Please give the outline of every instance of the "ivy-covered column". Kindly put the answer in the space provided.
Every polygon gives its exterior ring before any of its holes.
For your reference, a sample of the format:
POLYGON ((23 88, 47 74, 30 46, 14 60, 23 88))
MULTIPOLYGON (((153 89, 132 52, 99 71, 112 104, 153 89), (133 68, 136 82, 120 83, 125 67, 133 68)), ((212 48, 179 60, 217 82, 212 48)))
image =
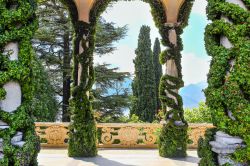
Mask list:
POLYGON ((33 88, 31 83, 32 79, 32 65, 31 63, 34 56, 31 43, 30 41, 38 25, 35 15, 36 5, 36 0, 17 0, 13 1, 5 0, 0 0, 0 166, 29 166, 37 165, 37 157, 40 147, 39 140, 35 133, 34 127, 34 123, 31 117, 33 111, 31 107, 31 101, 33 92, 33 88))
POLYGON ((211 108, 213 123, 216 127, 216 129, 208 130, 206 133, 206 138, 199 141, 199 156, 202 158, 199 165, 203 166, 208 165, 222 165, 226 164, 233 165, 250 165, 250 81, 250 41, 249 37, 250 33, 250 14, 249 10, 250 4, 250 0, 208 0, 208 16, 212 23, 207 26, 205 34, 206 49, 208 53, 212 58, 210 71, 208 77, 208 87, 206 90, 207 105, 211 108))
POLYGON ((188 138, 187 129, 188 131, 188 125, 184 118, 183 104, 182 99, 178 92, 180 88, 184 86, 182 78, 181 63, 181 52, 183 48, 182 43, 180 36, 183 32, 183 28, 187 25, 187 22, 192 5, 192 0, 167 0, 162 0, 165 9, 166 21, 164 25, 160 30, 163 38, 162 41, 163 44, 168 47, 166 50, 161 53, 161 63, 166 65, 166 69, 165 73, 161 79, 160 88, 160 98, 162 102, 162 108, 165 112, 165 119, 166 121, 162 129, 161 133, 159 137, 159 152, 161 156, 166 157, 185 157, 186 153, 188 138))
POLYGON ((97 155, 97 147, 96 126, 95 122, 94 115, 91 104, 91 96, 90 91, 94 82, 93 56, 94 46, 94 29, 89 22, 89 13, 92 6, 91 1, 85 0, 80 1, 76 1, 76 5, 78 9, 78 20, 73 21, 75 30, 74 49, 74 61, 73 80, 74 80, 72 93, 71 106, 71 120, 69 138, 69 143, 68 152, 69 156, 74 157, 91 157, 97 155))

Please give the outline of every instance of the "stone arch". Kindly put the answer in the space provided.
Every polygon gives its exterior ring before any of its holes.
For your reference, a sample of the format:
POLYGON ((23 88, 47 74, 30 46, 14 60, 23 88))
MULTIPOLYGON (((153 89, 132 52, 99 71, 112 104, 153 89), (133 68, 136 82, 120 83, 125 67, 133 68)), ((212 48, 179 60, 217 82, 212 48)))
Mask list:
MULTIPOLYGON (((37 165, 36 159, 39 148, 38 140, 35 136, 34 125, 30 115, 31 111, 29 105, 31 91, 30 82, 32 51, 30 40, 37 27, 37 22, 35 18, 35 0, 17 0, 12 3, 8 0, 0 0, 0 14, 1 18, 0 23, 0 107, 0 165, 6 166, 11 165, 37 165), (8 103, 13 103, 9 99, 17 92, 23 95, 18 95, 15 104, 8 108, 8 103), (16 91, 14 92, 8 87, 15 87, 16 91)), ((245 142, 236 154, 237 160, 249 162, 249 85, 249 16, 249 0, 228 0, 224 1, 214 0, 209 0, 208 14, 213 23, 207 28, 206 39, 208 53, 213 57, 209 78, 209 86, 207 92, 208 103, 213 108, 214 123, 218 129, 230 134, 242 136, 243 140, 236 139, 236 143, 245 142), (235 54, 236 60, 229 58, 235 54), (240 67, 243 63, 244 68, 240 67)), ((183 118, 182 101, 177 92, 183 85, 180 62, 182 45, 180 37, 182 30, 187 24, 188 17, 193 0, 147 0, 143 0, 151 5, 153 15, 162 38, 163 45, 170 48, 162 52, 161 57, 162 63, 167 64, 167 70, 161 82, 161 97, 166 115, 166 123, 160 136, 160 154, 167 157, 184 156, 187 138, 186 130, 188 125, 183 118), (173 9, 167 7, 172 1, 180 11, 176 20, 167 16, 173 9)), ((72 92, 72 122, 70 129, 69 156, 93 156, 97 155, 96 144, 96 129, 91 106, 89 91, 94 81, 93 64, 94 29, 95 21, 99 15, 112 0, 61 0, 69 9, 75 31, 74 48, 74 88, 72 92), (94 14, 90 17, 80 17, 78 10, 81 9, 81 5, 88 6, 85 12, 94 14), (86 4, 79 2, 92 2, 86 4)), ((209 142, 213 146, 213 150, 223 161, 218 164, 223 164, 225 155, 216 150, 218 143, 209 141, 213 140, 214 133, 207 132, 207 140, 202 141, 202 147, 206 150, 200 153, 205 165, 210 162, 213 155, 209 142)), ((228 138, 232 136, 218 132, 215 136, 228 138)), ((230 158, 230 163, 236 164, 230 158)))
MULTIPOLYGON (((164 46, 169 47, 161 54, 161 63, 166 65, 167 69, 162 79, 160 89, 161 100, 163 104, 163 109, 166 113, 166 123, 160 138, 162 145, 160 142, 160 152, 161 156, 169 157, 186 156, 187 136, 188 123, 184 120, 182 99, 178 93, 178 91, 183 85, 181 70, 181 57, 182 43, 180 35, 183 31, 182 29, 187 25, 188 16, 191 9, 193 0, 156 0, 142 0, 145 2, 150 4, 152 10, 152 14, 156 24, 162 37, 162 42, 164 46), (177 141, 179 143, 173 143, 177 141)), ((71 3, 69 7, 70 8, 78 9, 74 11, 70 11, 72 16, 76 32, 74 42, 74 64, 75 64, 73 73, 74 83, 74 89, 72 93, 73 98, 71 103, 73 110, 73 115, 70 134, 69 145, 69 156, 95 156, 97 152, 95 142, 95 124, 91 108, 90 97, 88 92, 94 82, 93 63, 93 55, 95 27, 96 23, 99 16, 106 8, 109 3, 116 0, 109 0, 105 1, 99 0, 74 0, 74 8, 71 3), (80 130, 75 129, 80 125, 85 126, 80 130), (81 144, 86 144, 86 147, 79 148, 81 144), (80 138, 79 135, 86 136, 88 138, 80 138), (79 116, 79 113, 83 115, 85 116, 79 116)), ((62 1, 68 5, 70 1, 62 1)))

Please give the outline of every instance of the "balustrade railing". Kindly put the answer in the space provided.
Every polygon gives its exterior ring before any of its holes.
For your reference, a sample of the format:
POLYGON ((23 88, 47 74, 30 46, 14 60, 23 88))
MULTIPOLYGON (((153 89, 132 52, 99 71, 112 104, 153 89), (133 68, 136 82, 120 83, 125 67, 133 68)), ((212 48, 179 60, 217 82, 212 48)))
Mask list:
MULTIPOLYGON (((157 148, 157 136, 162 126, 161 124, 135 123, 137 124, 127 123, 97 123, 98 142, 97 143, 99 148, 157 148)), ((36 123, 36 132, 40 138, 42 147, 68 147, 68 129, 69 123, 36 123)), ((187 147, 192 148, 197 148, 198 143, 198 139, 202 136, 203 137, 206 129, 214 127, 212 124, 189 124, 189 138, 194 142, 187 147)))

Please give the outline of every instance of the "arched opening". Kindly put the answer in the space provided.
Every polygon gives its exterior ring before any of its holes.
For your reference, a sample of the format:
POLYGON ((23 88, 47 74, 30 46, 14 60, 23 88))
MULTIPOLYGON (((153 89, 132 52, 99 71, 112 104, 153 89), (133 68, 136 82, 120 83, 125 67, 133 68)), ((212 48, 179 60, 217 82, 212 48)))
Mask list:
MULTIPOLYGON (((187 136, 187 123, 184 119, 183 115, 182 100, 178 93, 178 91, 183 85, 181 70, 181 54, 182 46, 180 36, 182 32, 182 28, 186 26, 189 13, 192 5, 192 1, 183 1, 181 0, 177 2, 173 1, 144 1, 150 4, 155 22, 162 36, 162 44, 169 47, 161 55, 161 63, 166 65, 166 71, 164 76, 162 77, 160 89, 160 96, 165 114, 166 123, 163 128, 160 138, 160 142, 159 147, 161 155, 166 157, 181 156, 186 156, 187 136), (176 144, 172 143, 173 140, 179 142, 176 144), (167 142, 162 143, 167 140, 167 142)), ((71 127, 69 143, 69 156, 82 155, 93 156, 96 154, 95 135, 95 127, 93 115, 93 112, 90 107, 89 92, 94 80, 93 55, 95 28, 97 21, 100 15, 111 1, 101 2, 103 1, 76 1, 79 17, 76 27, 82 27, 76 32, 77 36, 75 40, 75 57, 74 61, 75 65, 74 70, 74 83, 75 89, 72 94, 73 96, 72 102, 74 105, 73 122, 71 127), (80 133, 88 135, 89 140, 82 138, 78 138, 80 133), (87 146, 82 149, 79 148, 79 144, 86 144, 87 146), (83 127, 84 128, 79 128, 80 122, 83 127), (79 117, 79 113, 85 115, 79 117)))
POLYGON ((197 118, 203 116, 200 116, 199 112, 205 112, 206 108, 205 101, 206 98, 203 90, 207 88, 208 84, 207 83, 207 75, 209 71, 209 66, 211 59, 206 53, 205 44, 204 38, 205 28, 209 22, 206 15, 206 11, 207 1, 195 1, 192 8, 192 12, 190 14, 189 21, 189 25, 185 28, 183 33, 181 36, 183 40, 184 47, 182 53, 182 71, 184 83, 184 87, 180 89, 180 94, 183 99, 183 104, 185 115, 186 120, 190 123, 194 123, 196 118, 198 123, 198 119, 207 119, 205 118, 197 118))
MULTIPOLYGON (((122 27, 126 26, 126 32, 124 37, 118 41, 113 43, 115 50, 107 54, 102 54, 94 53, 95 68, 98 67, 98 71, 96 71, 96 82, 93 87, 98 86, 98 90, 93 90, 100 93, 94 97, 93 110, 98 113, 98 117, 97 122, 111 123, 109 122, 121 123, 130 122, 132 114, 134 114, 134 118, 138 118, 142 120, 139 113, 132 113, 132 97, 134 100, 132 85, 134 82, 135 76, 135 59, 137 56, 135 52, 139 44, 138 39, 141 27, 144 25, 150 27, 150 38, 146 38, 150 41, 150 48, 147 47, 146 51, 153 51, 153 46, 156 38, 160 36, 153 20, 150 10, 149 4, 139 1, 127 2, 129 1, 119 1, 107 7, 107 10, 103 12, 100 18, 109 22, 115 23, 115 26, 122 27), (104 68, 106 72, 110 71, 110 75, 106 78, 112 80, 112 83, 103 81, 98 78, 105 78, 104 68), (114 119, 109 119, 109 115, 116 112, 114 119), (123 112, 127 115, 118 115, 118 113, 123 114, 123 112), (109 87, 107 91, 105 87, 109 87), (97 107, 94 107, 96 103, 97 107)), ((154 69, 153 56, 149 55, 149 58, 145 62, 150 62, 147 70, 155 71, 159 65, 162 73, 162 67, 159 63, 159 52, 155 56, 156 60, 155 67, 154 69)), ((152 102, 153 104, 152 114, 153 120, 156 120, 155 115, 158 109, 155 106, 156 102, 152 102)), ((144 100, 147 101, 154 100, 154 97, 150 95, 150 98, 144 100)), ((155 77, 155 73, 144 72, 151 75, 150 77, 155 77)), ((148 93, 152 93, 153 87, 148 90, 148 93)), ((148 85, 156 86, 154 81, 148 85)), ((160 81, 161 74, 156 78, 160 81)), ((150 122, 147 118, 144 122, 150 122)), ((100 40, 98 35, 96 41, 100 40)), ((142 108, 140 112, 144 112, 142 108)), ((152 112, 146 111, 150 114, 152 112)), ((114 36, 111 33, 110 36, 114 36)), ((145 80, 143 84, 146 84, 145 80)), ((97 49, 98 45, 96 45, 97 49)), ((158 89, 158 87, 154 89, 158 89)), ((146 106, 146 104, 142 104, 146 106)))
MULTIPOLYGON (((211 68, 208 76, 209 86, 206 90, 207 102, 212 109, 214 125, 218 128, 207 131, 205 139, 201 139, 200 156, 202 158, 201 165, 209 164, 213 165, 220 164, 247 165, 249 160, 248 150, 249 142, 249 60, 249 2, 245 0, 233 0, 219 1, 209 0, 208 9, 208 16, 213 22, 207 26, 205 36, 207 52, 212 56, 211 68), (225 155, 224 150, 231 147, 230 152, 225 155)), ((0 165, 37 165, 36 159, 39 148, 39 141, 35 135, 34 124, 32 120, 31 97, 33 87, 31 87, 32 83, 31 71, 33 54, 30 41, 37 26, 37 22, 35 18, 35 1, 29 0, 17 0, 13 4, 6 0, 0 1, 0 56, 0 98, 1 102, 0 109, 1 126, 0 137, 0 165), (14 93, 19 94, 14 97, 14 93), (11 99, 13 97, 14 105, 11 99)), ((91 0, 63 0, 70 10, 75 33, 74 48, 74 66, 72 98, 72 122, 70 128, 69 156, 95 156, 97 152, 96 147, 96 128, 91 105, 91 96, 89 92, 94 82, 93 57, 94 36, 96 22, 99 15, 111 1, 91 0)), ((186 25, 192 1, 177 0, 162 0, 156 1, 144 0, 151 5, 154 18, 162 36, 163 45, 170 47, 162 53, 161 62, 165 63, 167 70, 161 82, 161 98, 166 115, 166 122, 159 138, 160 155, 169 157, 185 155, 187 136, 187 124, 183 117, 182 102, 177 90, 184 85, 181 78, 180 51, 182 47, 180 37, 182 29, 186 25)))

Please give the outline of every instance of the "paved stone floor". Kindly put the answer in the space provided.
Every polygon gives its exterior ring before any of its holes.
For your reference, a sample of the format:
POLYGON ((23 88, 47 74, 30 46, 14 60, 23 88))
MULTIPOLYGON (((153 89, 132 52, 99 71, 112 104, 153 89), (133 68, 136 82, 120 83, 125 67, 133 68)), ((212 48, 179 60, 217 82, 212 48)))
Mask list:
POLYGON ((184 158, 175 159, 171 159, 163 158, 158 155, 158 150, 144 150, 140 149, 136 150, 114 149, 99 149, 97 157, 91 158, 68 158, 66 149, 42 149, 38 157, 39 166, 197 166, 199 161, 196 151, 188 151, 188 157, 184 158))

